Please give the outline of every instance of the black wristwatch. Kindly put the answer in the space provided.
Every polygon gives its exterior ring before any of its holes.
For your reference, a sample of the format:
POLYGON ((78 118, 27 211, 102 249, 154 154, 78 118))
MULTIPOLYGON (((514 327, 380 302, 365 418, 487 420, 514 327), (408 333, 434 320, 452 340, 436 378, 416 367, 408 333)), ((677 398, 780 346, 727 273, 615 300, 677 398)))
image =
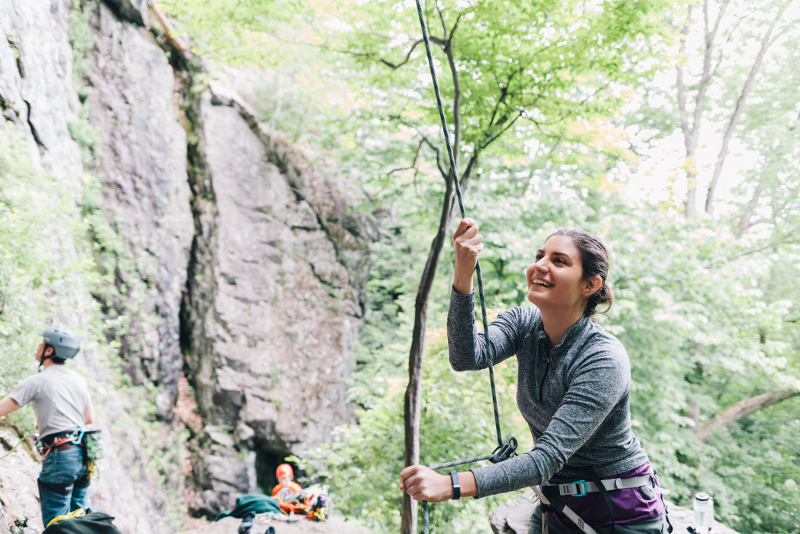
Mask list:
POLYGON ((450 471, 450 476, 452 481, 453 491, 453 500, 457 500, 460 499, 461 493, 461 488, 459 480, 457 471, 453 470, 454 471, 450 471))

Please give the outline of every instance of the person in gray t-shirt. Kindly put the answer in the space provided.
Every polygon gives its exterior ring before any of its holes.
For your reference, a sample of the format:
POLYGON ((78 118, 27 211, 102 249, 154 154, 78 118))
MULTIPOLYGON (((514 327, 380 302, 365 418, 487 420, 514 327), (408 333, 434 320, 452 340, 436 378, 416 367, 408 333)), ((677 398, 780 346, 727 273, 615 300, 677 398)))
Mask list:
POLYGON ((40 441, 45 448, 42 471, 38 480, 43 523, 45 527, 53 518, 88 506, 87 497, 89 482, 88 466, 84 462, 83 447, 69 440, 69 436, 93 422, 94 417, 92 404, 85 379, 64 366, 65 361, 74 357, 80 349, 80 338, 70 329, 63 327, 51 327, 42 332, 43 339, 36 352, 35 358, 40 364, 42 371, 21 381, 8 396, 0 400, 0 418, 31 402, 36 415, 40 441))

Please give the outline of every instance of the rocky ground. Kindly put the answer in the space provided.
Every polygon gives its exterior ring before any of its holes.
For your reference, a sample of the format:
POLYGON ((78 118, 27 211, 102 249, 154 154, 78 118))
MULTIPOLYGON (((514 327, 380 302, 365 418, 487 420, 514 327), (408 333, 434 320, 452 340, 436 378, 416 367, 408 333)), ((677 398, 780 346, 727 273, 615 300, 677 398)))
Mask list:
MULTIPOLYGON (((294 523, 272 522, 257 525, 250 534, 264 534, 268 526, 272 526, 277 534, 372 534, 351 522, 345 522, 342 518, 332 517, 328 521, 319 523, 305 520, 294 523)), ((220 521, 203 525, 191 530, 187 530, 182 534, 237 534, 237 529, 242 520, 233 518, 225 518, 220 521)))

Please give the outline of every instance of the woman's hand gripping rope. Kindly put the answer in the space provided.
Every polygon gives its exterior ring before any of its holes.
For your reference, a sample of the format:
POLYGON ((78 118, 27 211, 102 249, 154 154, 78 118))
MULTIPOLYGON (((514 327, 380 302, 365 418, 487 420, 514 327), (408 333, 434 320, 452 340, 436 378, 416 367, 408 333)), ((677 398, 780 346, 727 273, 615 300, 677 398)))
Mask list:
MULTIPOLYGON (((400 474, 401 481, 400 489, 406 491, 410 497, 417 501, 427 501, 431 503, 437 503, 452 499, 454 495, 451 477, 447 475, 442 475, 425 466, 417 465, 405 468, 400 474)), ((461 497, 470 497, 477 496, 477 485, 472 471, 458 473, 459 483, 461 487, 461 497)))
POLYGON ((473 290, 473 276, 476 269, 479 254, 484 247, 477 223, 473 219, 467 218, 463 218, 460 222, 453 236, 455 255, 454 289, 461 294, 470 294, 473 290))
MULTIPOLYGON (((405 490, 415 500, 427 502, 440 502, 454 498, 453 482, 450 476, 440 475, 436 471, 487 460, 493 463, 498 463, 515 456, 518 445, 516 438, 511 437, 502 445, 497 447, 491 454, 457 460, 441 464, 432 465, 429 467, 416 465, 405 468, 400 474, 401 480, 400 489, 405 490)), ((460 489, 460 497, 472 497, 478 495, 477 482, 472 471, 458 473, 458 477, 460 489)))

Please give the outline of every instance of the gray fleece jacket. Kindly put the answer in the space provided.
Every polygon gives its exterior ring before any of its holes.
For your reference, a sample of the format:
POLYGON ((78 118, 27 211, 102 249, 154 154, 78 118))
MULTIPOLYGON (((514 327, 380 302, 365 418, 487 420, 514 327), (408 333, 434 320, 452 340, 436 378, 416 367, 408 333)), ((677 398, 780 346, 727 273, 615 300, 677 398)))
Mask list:
MULTIPOLYGON (((568 330, 559 344, 549 350, 539 310, 533 307, 518 307, 500 314, 488 329, 496 364, 516 354, 518 361, 517 404, 531 431, 536 445, 532 450, 498 464, 472 469, 477 482, 479 498, 539 484, 552 478, 578 480, 590 477, 591 469, 599 477, 621 474, 648 462, 648 457, 632 433, 629 407, 631 380, 630 363, 626 350, 616 338, 590 319, 583 317, 568 330)), ((457 371, 485 369, 488 365, 484 333, 477 333, 474 318, 474 294, 462 295, 452 290, 448 320, 449 355, 451 366, 457 371)))

